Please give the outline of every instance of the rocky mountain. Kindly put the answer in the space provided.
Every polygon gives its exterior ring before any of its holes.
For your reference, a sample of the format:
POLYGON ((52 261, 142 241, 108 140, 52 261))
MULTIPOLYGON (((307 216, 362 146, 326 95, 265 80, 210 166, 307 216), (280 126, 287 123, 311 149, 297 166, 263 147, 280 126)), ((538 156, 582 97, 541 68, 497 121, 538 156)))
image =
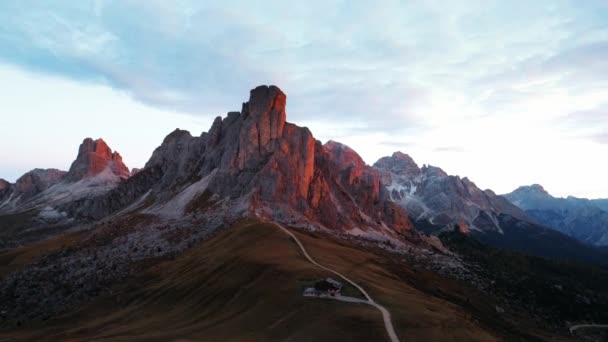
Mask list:
POLYGON ((470 179, 449 175, 440 168, 425 164, 421 169, 409 155, 396 151, 392 156, 379 159, 373 166, 381 172, 382 184, 386 187, 391 200, 405 208, 417 222, 427 222, 436 227, 458 224, 463 231, 502 231, 498 219, 498 214, 506 214, 522 220, 527 220, 524 212, 490 190, 480 190, 470 179))
POLYGON ((608 212, 604 209, 602 200, 591 200, 573 197, 561 198, 552 197, 541 185, 535 184, 530 186, 523 186, 504 196, 515 205, 526 211, 527 215, 534 219, 538 223, 554 229, 577 239, 585 243, 597 246, 608 246, 608 212))
POLYGON ((11 183, 10 183, 4 179, 1 179, 0 177, 0 203, 4 201, 10 194, 12 189, 12 187, 11 183))
POLYGON ((380 184, 380 172, 365 164, 358 154, 342 144, 331 141, 325 144, 315 139, 308 129, 286 122, 286 95, 276 86, 260 86, 251 91, 249 101, 243 104, 241 112, 230 112, 225 118, 217 117, 210 130, 199 136, 192 136, 189 132, 177 129, 166 137, 143 169, 112 191, 94 201, 81 201, 65 208, 75 216, 87 218, 101 218, 125 208, 168 217, 180 217, 187 214, 202 196, 224 204, 226 215, 268 217, 280 222, 317 225, 326 228, 391 239, 411 230, 412 226, 406 211, 389 200, 389 195, 380 184))
POLYGON ((35 169, 26 173, 22 176, 13 184, 3 181, 0 187, 0 198, 2 201, 0 204, 0 211, 13 210, 37 196, 56 184, 60 183, 66 177, 66 172, 55 169, 35 169))
POLYGON ((487 244, 532 255, 594 263, 602 265, 606 264, 607 257, 604 252, 585 245, 571 237, 546 227, 546 222, 535 221, 532 215, 490 190, 480 190, 470 179, 449 175, 440 168, 426 165, 419 167, 410 156, 396 151, 392 156, 379 159, 373 166, 381 172, 381 183, 387 190, 390 200, 407 210, 417 229, 429 233, 449 231, 457 227, 462 232, 466 233, 487 244))
POLYGON ((94 140, 90 138, 86 138, 80 146, 76 160, 72 164, 66 176, 66 180, 70 182, 76 182, 85 178, 94 177, 109 170, 111 174, 121 179, 125 179, 130 176, 130 172, 123 162, 121 155, 117 152, 113 152, 103 139, 94 140))
POLYGON ((118 152, 113 152, 102 139, 93 140, 87 137, 80 146, 77 157, 67 172, 55 169, 35 169, 26 173, 13 184, 4 181, 0 182, 0 213, 14 213, 29 210, 39 210, 46 207, 45 212, 51 211, 56 212, 56 207, 83 198, 91 198, 109 190, 129 177, 130 173, 118 152))
POLYGON ((603 210, 608 212, 608 199, 591 199, 593 200, 588 200, 596 206, 603 210))

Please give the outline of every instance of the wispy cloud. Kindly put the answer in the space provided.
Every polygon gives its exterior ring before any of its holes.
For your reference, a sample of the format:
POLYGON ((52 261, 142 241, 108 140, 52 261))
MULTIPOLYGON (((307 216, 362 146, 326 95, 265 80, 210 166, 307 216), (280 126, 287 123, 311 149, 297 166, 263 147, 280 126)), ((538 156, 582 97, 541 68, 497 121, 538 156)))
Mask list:
MULTIPOLYGON (((196 116, 211 116, 237 109, 249 89, 259 84, 277 84, 288 94, 290 121, 309 122, 337 134, 332 138, 373 137, 383 153, 389 146, 381 141, 396 142, 391 146, 417 149, 417 155, 429 156, 437 152, 475 153, 485 130, 499 129, 492 135, 507 138, 500 128, 514 121, 545 128, 552 127, 563 134, 596 143, 604 142, 600 129, 608 129, 602 122, 591 127, 596 119, 575 113, 600 110, 608 98, 608 3, 602 0, 474 1, 382 1, 313 1, 301 2, 267 1, 255 4, 244 1, 203 2, 191 0, 161 1, 126 0, 37 1, 11 0, 0 2, 0 61, 31 71, 51 74, 83 82, 108 85, 147 105, 186 112, 196 116), (408 143, 416 139, 424 141, 414 147, 408 143)), ((377 159, 373 149, 367 159, 377 159)))

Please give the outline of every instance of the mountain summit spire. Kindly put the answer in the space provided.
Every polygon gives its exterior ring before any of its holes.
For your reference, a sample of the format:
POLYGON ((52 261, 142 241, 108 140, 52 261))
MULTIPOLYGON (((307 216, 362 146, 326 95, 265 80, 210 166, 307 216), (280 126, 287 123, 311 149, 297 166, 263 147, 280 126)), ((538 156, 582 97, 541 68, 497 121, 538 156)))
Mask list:
POLYGON ((78 156, 71 166, 66 176, 66 180, 73 182, 80 180, 87 177, 92 177, 101 173, 108 168, 112 171, 111 172, 120 178, 125 179, 129 177, 130 171, 123 162, 121 155, 117 152, 113 152, 103 139, 94 140, 90 138, 85 138, 79 148, 78 156))

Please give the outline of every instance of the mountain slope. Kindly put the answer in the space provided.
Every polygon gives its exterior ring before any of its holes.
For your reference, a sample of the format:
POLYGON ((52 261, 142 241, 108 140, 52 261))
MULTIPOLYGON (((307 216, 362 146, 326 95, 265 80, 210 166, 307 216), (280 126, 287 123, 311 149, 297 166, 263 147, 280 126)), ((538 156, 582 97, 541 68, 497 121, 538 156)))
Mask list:
POLYGON ((0 213, 16 213, 34 209, 39 210, 46 207, 54 215, 62 215, 55 209, 60 205, 74 201, 84 197, 92 198, 111 189, 123 180, 127 179, 131 174, 122 161, 120 154, 113 152, 102 139, 93 140, 86 137, 79 148, 78 155, 67 172, 54 169, 35 169, 25 174, 17 180, 14 185, 2 180, 0 184, 0 213))
POLYGON ((561 320, 574 321, 604 322, 608 320, 608 272, 591 266, 523 255, 489 247, 463 234, 456 232, 446 232, 441 234, 442 241, 453 250, 458 252, 464 259, 477 263, 481 268, 485 283, 492 287, 492 292, 505 294, 511 304, 519 303, 523 307, 540 315, 549 315, 561 320))
POLYGON ((331 229, 375 235, 380 238, 400 239, 403 234, 411 234, 412 225, 405 210, 388 200, 386 190, 380 186, 380 175, 376 170, 364 164, 353 150, 346 159, 341 156, 345 146, 333 142, 324 145, 315 139, 308 129, 286 122, 286 95, 276 86, 261 86, 251 90, 249 101, 243 104, 242 112, 229 112, 226 118, 217 117, 210 130, 195 138, 187 131, 177 130, 168 135, 152 156, 144 168, 115 189, 93 201, 85 200, 73 203, 62 208, 72 216, 87 219, 99 219, 123 210, 143 210, 147 213, 167 217, 178 217, 186 214, 188 205, 201 196, 208 196, 224 204, 226 216, 237 217, 247 216, 268 217, 285 223, 312 224, 331 229))
POLYGON ((35 169, 28 172, 18 179, 14 185, 0 179, 0 248, 12 247, 39 240, 62 233, 67 230, 78 227, 81 222, 77 220, 66 210, 66 206, 74 205, 78 203, 89 202, 115 188, 129 177, 130 173, 122 161, 120 154, 113 152, 102 139, 93 140, 87 137, 80 146, 77 157, 67 172, 54 169, 35 169))
POLYGON ((463 230, 492 231, 501 231, 500 226, 497 221, 497 215, 503 213, 525 220, 527 216, 519 209, 495 194, 490 190, 483 191, 467 178, 449 175, 440 168, 426 165, 420 168, 411 157, 400 152, 395 152, 392 156, 379 159, 373 166, 382 172, 382 183, 387 187, 391 200, 406 208, 416 221, 427 221, 432 224, 440 227, 451 224, 459 224, 463 230))
POLYGON ((538 223, 554 229, 577 239, 585 243, 597 246, 608 246, 608 212, 600 208, 603 203, 599 200, 594 201, 572 197, 564 198, 556 198, 550 195, 542 186, 537 184, 529 186, 523 186, 508 194, 503 196, 522 209, 538 223))
MULTIPOLYGON (((74 341, 95 339, 120 340, 240 340, 263 341, 271 340, 320 341, 350 340, 359 341, 386 341, 381 315, 371 306, 303 297, 300 292, 311 280, 326 277, 327 273, 308 263, 288 237, 273 225, 249 221, 239 224, 196 246, 182 257, 162 262, 124 284, 113 288, 112 293, 101 297, 81 309, 41 323, 31 330, 3 331, 0 337, 21 340, 57 339, 74 341)), ((360 283, 379 301, 391 311, 397 332, 403 340, 465 341, 494 341, 499 338, 535 340, 541 337, 522 330, 530 329, 527 325, 517 326, 494 311, 494 303, 473 290, 448 279, 413 270, 407 264, 399 266, 389 258, 344 241, 337 241, 326 235, 308 235, 294 231, 318 261, 348 275, 360 283), (485 327, 490 319, 502 322, 498 331, 485 327), (433 294, 441 293, 460 305, 437 297, 433 294)))
POLYGON ((406 209, 414 219, 416 227, 427 232, 448 231, 455 227, 490 245, 533 255, 603 265, 608 265, 608 255, 599 250, 589 247, 570 237, 537 224, 528 214, 505 198, 497 195, 490 190, 483 191, 467 178, 449 175, 440 168, 426 165, 421 168, 407 155, 396 151, 392 156, 379 159, 374 165, 382 174, 382 184, 386 186, 390 199, 406 209))

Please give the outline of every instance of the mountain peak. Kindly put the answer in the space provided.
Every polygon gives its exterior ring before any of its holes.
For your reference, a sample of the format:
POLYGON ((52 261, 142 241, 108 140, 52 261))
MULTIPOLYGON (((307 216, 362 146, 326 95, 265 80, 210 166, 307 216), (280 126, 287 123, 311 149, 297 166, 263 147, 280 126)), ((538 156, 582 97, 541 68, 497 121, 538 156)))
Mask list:
POLYGON ((407 154, 400 151, 396 151, 390 156, 395 159, 403 160, 411 162, 415 164, 414 160, 407 154))
POLYGON ((519 193, 531 195, 551 196, 544 188, 542 185, 538 184, 531 184, 533 185, 525 186, 521 186, 516 189, 512 194, 519 193))
POLYGON ((395 151, 390 157, 388 156, 380 158, 373 166, 377 168, 390 170, 392 172, 398 174, 418 175, 421 171, 419 167, 413 159, 408 155, 399 151, 395 151))
MULTIPOLYGON (((244 103, 241 112, 229 112, 226 117, 216 117, 209 131, 193 138, 186 131, 175 130, 154 152, 140 176, 128 180, 109 195, 120 199, 101 209, 94 207, 86 208, 88 216, 101 217, 105 212, 110 212, 149 191, 142 183, 148 184, 154 193, 158 204, 164 207, 163 201, 174 196, 173 189, 186 187, 190 190, 181 193, 187 196, 203 190, 236 205, 227 212, 231 215, 251 215, 308 224, 312 222, 330 228, 340 230, 358 229, 384 231, 385 227, 393 228, 392 237, 409 231, 412 226, 406 211, 386 199, 386 194, 380 186, 380 173, 366 165, 357 153, 345 145, 332 141, 324 145, 316 140, 308 128, 286 122, 286 95, 276 86, 260 86, 250 91, 249 101, 244 103), (187 180, 199 180, 188 186, 187 180)), ((168 216, 182 215, 183 207, 170 207, 161 213, 168 216)), ((184 197, 180 203, 186 204, 191 198, 184 197)))
POLYGON ((359 168, 363 167, 365 163, 358 153, 348 146, 339 142, 332 140, 328 140, 323 146, 326 151, 330 153, 337 162, 343 168, 350 166, 354 166, 359 168))
POLYGON ((30 171, 21 176, 15 183, 15 190, 24 197, 23 199, 32 197, 37 194, 47 189, 53 185, 61 181, 66 175, 65 171, 54 169, 41 169, 37 168, 30 171))
POLYGON ((277 139, 281 137, 286 121, 286 95, 277 87, 272 85, 270 86, 263 85, 255 88, 250 91, 250 97, 248 102, 243 105, 243 115, 253 120, 257 125, 259 145, 264 146, 271 140, 277 139))
POLYGON ((0 191, 5 189, 9 188, 11 184, 7 181, 4 179, 0 178, 0 191))
POLYGON ((534 184, 530 186, 530 189, 534 190, 534 191, 546 194, 548 194, 548 193, 544 188, 542 185, 538 184, 534 184))
POLYGON ((189 131, 177 128, 173 131, 168 135, 167 135, 163 141, 163 143, 167 143, 171 141, 178 140, 182 139, 184 137, 189 138, 193 137, 192 136, 189 131))
POLYGON ((66 178, 68 181, 73 182, 89 177, 95 176, 101 173, 108 168, 112 173, 120 178, 125 179, 129 177, 130 173, 129 169, 124 164, 121 155, 117 152, 113 152, 112 150, 103 139, 99 138, 95 140, 91 138, 85 138, 79 148, 77 159, 72 164, 66 178))

